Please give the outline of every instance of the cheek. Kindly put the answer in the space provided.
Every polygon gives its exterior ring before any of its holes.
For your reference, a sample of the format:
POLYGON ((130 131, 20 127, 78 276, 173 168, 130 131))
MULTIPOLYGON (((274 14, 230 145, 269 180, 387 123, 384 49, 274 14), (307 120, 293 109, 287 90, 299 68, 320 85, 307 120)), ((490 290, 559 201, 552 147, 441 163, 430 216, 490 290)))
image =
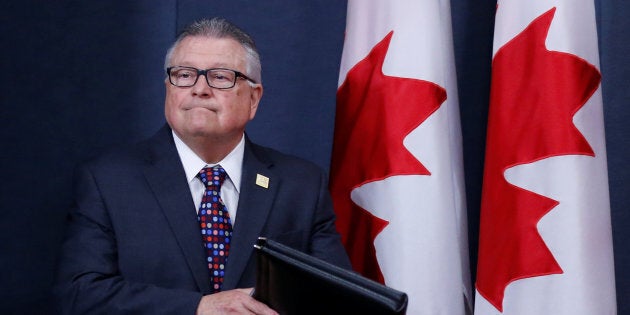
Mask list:
POLYGON ((255 112, 253 110, 251 104, 251 98, 249 94, 242 92, 237 93, 237 100, 234 105, 235 107, 235 112, 237 112, 240 119, 244 119, 251 120, 253 117, 255 112))
POLYGON ((174 103, 172 99, 167 96, 165 100, 164 110, 167 117, 167 118, 174 113, 174 103))
POLYGON ((233 118, 241 123, 245 123, 249 121, 253 118, 253 113, 252 113, 250 104, 247 102, 240 102, 233 112, 234 113, 233 118))
POLYGON ((173 123, 177 118, 179 115, 179 107, 181 103, 181 97, 180 97, 175 93, 171 93, 167 92, 165 98, 165 105, 164 110, 166 118, 169 123, 173 123))
POLYGON ((182 93, 178 93, 170 92, 167 90, 165 97, 165 106, 167 111, 174 111, 178 109, 181 105, 183 102, 184 95, 182 93))

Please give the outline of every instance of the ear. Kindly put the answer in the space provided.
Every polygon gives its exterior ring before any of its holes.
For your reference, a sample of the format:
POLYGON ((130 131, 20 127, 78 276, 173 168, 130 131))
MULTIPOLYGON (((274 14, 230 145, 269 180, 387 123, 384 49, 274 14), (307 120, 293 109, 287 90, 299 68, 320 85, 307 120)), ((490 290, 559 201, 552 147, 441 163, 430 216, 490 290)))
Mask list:
POLYGON ((263 92, 263 88, 262 84, 257 84, 252 87, 251 86, 250 103, 250 120, 254 118, 261 98, 262 98, 263 92))

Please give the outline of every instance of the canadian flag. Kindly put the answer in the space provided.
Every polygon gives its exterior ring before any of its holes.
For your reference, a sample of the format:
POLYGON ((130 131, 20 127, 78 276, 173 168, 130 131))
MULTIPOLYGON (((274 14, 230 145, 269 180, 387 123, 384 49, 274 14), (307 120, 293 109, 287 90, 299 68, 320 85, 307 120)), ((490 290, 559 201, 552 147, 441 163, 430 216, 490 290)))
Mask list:
POLYGON ((492 71, 492 80, 482 201, 475 309, 475 314, 594 314, 616 314, 616 302, 606 156, 594 0, 529 0, 525 1, 498 1, 496 17, 492 71))
POLYGON ((472 311, 464 192, 461 135, 454 63, 449 0, 405 0, 349 0, 348 5, 346 35, 341 63, 331 169, 330 188, 338 218, 337 224, 355 270, 366 276, 407 293, 409 297, 408 314, 440 314, 457 315, 472 311))

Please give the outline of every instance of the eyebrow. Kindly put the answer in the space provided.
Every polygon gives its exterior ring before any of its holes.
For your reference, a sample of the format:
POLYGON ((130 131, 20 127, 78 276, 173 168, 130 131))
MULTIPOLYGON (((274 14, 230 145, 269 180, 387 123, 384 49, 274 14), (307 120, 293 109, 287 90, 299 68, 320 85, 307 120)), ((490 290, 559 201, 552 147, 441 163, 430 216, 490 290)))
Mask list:
POLYGON ((173 63, 172 66, 180 66, 196 68, 201 70, 205 69, 216 68, 220 68, 235 69, 236 67, 231 66, 226 63, 222 62, 215 64, 209 67, 197 67, 193 65, 189 62, 182 62, 177 64, 173 63))

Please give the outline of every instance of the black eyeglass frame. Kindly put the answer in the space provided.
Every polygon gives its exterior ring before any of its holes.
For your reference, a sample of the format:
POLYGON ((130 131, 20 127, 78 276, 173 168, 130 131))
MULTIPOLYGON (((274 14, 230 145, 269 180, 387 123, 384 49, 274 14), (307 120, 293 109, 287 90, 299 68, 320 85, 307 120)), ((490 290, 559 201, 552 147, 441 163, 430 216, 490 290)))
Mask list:
POLYGON ((254 84, 259 84, 255 81, 244 74, 238 71, 232 69, 224 68, 213 68, 205 69, 201 70, 193 67, 178 66, 167 67, 166 71, 169 81, 173 86, 182 87, 191 87, 195 85, 202 74, 205 77, 207 85, 213 88, 223 90, 232 88, 236 85, 236 81, 239 77, 249 81, 254 84), (229 71, 235 73, 234 79, 230 87, 216 87, 210 84, 207 73, 214 70, 229 71), (186 69, 191 70, 196 72, 196 76, 195 81, 190 85, 181 86, 183 85, 177 85, 172 81, 171 76, 171 70, 175 68, 186 69))

